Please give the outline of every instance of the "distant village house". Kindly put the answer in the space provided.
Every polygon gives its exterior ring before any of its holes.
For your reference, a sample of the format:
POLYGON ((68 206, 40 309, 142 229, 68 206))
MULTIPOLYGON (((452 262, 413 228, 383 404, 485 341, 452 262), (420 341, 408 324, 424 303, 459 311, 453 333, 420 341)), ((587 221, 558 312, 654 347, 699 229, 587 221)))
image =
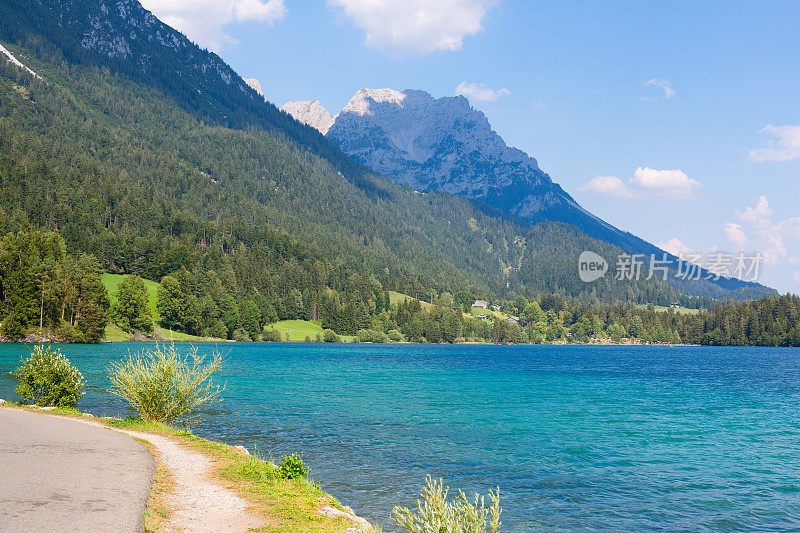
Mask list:
POLYGON ((473 308, 487 309, 488 307, 488 302, 484 300, 476 300, 472 305, 473 308))

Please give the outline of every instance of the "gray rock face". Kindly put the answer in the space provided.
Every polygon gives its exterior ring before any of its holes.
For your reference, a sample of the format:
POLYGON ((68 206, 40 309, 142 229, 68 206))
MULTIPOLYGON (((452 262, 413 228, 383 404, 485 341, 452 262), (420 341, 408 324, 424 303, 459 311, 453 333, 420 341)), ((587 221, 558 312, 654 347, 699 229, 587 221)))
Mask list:
MULTIPOLYGON (((505 212, 527 219, 534 219, 544 210, 555 206, 578 205, 539 168, 536 160, 520 150, 508 146, 492 128, 485 114, 471 107, 467 99, 461 96, 436 98, 421 90, 361 89, 353 97, 327 132, 327 136, 347 154, 369 167, 419 191, 441 191, 483 201, 505 212)), ((305 121, 303 116, 292 113, 298 120, 305 121)))
POLYGON ((262 88, 259 81, 254 78, 243 78, 243 81, 251 88, 257 92, 260 96, 264 96, 262 88))
POLYGON ((292 115, 295 119, 320 131, 323 135, 327 133, 330 128, 334 123, 335 119, 317 100, 313 101, 304 101, 288 102, 281 107, 281 110, 292 115))

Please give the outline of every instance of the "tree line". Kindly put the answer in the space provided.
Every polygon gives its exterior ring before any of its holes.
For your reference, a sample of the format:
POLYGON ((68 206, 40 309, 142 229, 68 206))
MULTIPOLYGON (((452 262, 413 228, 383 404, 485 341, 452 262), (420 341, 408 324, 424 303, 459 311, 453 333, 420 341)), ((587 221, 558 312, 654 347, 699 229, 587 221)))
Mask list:
MULTIPOLYGON (((159 280, 156 306, 162 327, 194 335, 241 340, 266 339, 268 326, 280 320, 297 319, 314 321, 333 332, 367 342, 400 341, 447 343, 474 341, 504 343, 595 342, 599 339, 621 342, 628 338, 651 342, 711 345, 800 346, 800 299, 793 294, 742 302, 721 302, 709 309, 687 314, 625 304, 598 304, 548 293, 493 302, 484 319, 471 311, 477 295, 465 290, 454 294, 425 289, 432 304, 411 297, 391 305, 389 294, 377 279, 353 274, 329 277, 321 266, 313 276, 299 268, 271 273, 262 289, 242 290, 232 266, 226 263, 222 271, 179 268, 159 280)), ((152 334, 154 326, 147 289, 141 276, 128 275, 120 282, 113 305, 101 280, 101 267, 95 257, 83 253, 69 254, 60 233, 29 229, 0 237, 0 333, 7 339, 22 339, 31 332, 73 342, 99 342, 110 319, 126 332, 152 334)))

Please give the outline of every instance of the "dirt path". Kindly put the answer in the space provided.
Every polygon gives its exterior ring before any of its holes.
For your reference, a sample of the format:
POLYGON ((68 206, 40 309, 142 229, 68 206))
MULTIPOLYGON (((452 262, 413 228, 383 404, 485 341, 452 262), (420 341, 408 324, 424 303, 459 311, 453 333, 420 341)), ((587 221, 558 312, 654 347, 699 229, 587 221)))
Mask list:
POLYGON ((244 532, 252 528, 262 525, 262 520, 248 511, 246 502, 232 491, 209 480, 212 462, 200 453, 178 445, 167 437, 134 431, 119 429, 115 430, 146 441, 155 447, 158 452, 160 462, 171 474, 175 483, 174 489, 165 498, 171 509, 166 531, 207 532, 244 532))

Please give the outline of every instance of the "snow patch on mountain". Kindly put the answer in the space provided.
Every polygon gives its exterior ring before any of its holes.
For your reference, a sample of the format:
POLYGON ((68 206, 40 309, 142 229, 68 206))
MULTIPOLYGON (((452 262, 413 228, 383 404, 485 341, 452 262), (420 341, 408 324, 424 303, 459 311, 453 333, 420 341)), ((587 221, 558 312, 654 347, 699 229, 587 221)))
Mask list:
POLYGON ((38 74, 18 60, 10 51, 1 44, 0 45, 0 54, 4 55, 8 58, 7 61, 24 70, 31 74, 34 77, 38 79, 43 79, 38 74))
POLYGON ((281 107, 281 110, 287 113, 300 122, 313 127, 325 135, 334 123, 336 117, 332 116, 317 100, 312 101, 302 101, 288 102, 281 107))

